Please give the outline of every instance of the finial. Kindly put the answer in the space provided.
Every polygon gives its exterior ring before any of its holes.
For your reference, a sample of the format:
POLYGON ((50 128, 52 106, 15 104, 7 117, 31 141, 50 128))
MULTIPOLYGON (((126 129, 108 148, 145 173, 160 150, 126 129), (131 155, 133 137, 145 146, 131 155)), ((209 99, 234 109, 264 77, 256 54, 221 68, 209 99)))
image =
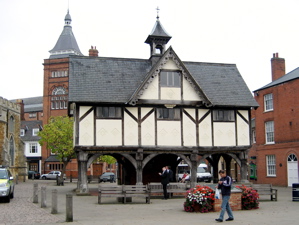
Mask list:
POLYGON ((159 19, 159 9, 160 11, 159 7, 156 8, 157 12, 157 17, 156 17, 158 21, 159 19))

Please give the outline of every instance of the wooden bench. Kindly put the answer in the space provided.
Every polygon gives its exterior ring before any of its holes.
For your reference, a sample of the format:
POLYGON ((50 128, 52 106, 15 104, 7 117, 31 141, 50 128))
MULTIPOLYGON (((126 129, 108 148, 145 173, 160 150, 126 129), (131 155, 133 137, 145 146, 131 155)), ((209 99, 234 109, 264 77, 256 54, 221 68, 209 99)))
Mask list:
POLYGON ((126 198, 129 197, 145 197, 146 199, 146 203, 150 204, 150 193, 147 185, 99 185, 98 196, 98 204, 101 204, 101 201, 102 197, 119 197, 123 198, 123 203, 126 204, 126 198))
POLYGON ((271 199, 272 202, 274 200, 277 201, 277 189, 273 189, 272 186, 272 184, 252 184, 251 187, 258 192, 259 195, 270 195, 271 199))
MULTIPOLYGON (((186 183, 169 183, 167 186, 167 192, 171 194, 176 193, 185 193, 187 189, 186 183)), ((151 194, 154 193, 163 193, 163 187, 161 183, 157 183, 153 182, 155 183, 150 183, 148 184, 149 190, 151 194)), ((171 195, 168 196, 171 197, 171 195)))

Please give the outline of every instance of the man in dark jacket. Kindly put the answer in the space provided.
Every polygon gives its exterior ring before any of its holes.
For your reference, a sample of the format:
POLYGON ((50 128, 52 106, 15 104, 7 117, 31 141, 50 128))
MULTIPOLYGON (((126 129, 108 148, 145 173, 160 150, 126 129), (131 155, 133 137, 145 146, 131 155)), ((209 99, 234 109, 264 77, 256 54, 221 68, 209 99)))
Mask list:
POLYGON ((173 171, 172 171, 170 166, 166 166, 166 169, 169 174, 169 182, 173 182, 174 181, 173 176, 173 171))
POLYGON ((169 174, 166 169, 166 167, 163 167, 162 169, 162 173, 159 173, 159 174, 161 177, 161 183, 163 187, 163 190, 164 198, 162 199, 166 200, 168 197, 167 189, 167 185, 169 182, 169 174))
POLYGON ((215 220, 218 222, 223 222, 224 215, 225 211, 227 211, 229 218, 225 220, 227 221, 231 221, 235 219, 234 218, 231 208, 229 204, 229 201, 231 193, 231 189, 232 181, 231 177, 226 175, 226 173, 224 170, 220 170, 219 173, 220 177, 221 177, 216 188, 221 189, 222 201, 221 207, 221 211, 220 215, 218 219, 215 220))

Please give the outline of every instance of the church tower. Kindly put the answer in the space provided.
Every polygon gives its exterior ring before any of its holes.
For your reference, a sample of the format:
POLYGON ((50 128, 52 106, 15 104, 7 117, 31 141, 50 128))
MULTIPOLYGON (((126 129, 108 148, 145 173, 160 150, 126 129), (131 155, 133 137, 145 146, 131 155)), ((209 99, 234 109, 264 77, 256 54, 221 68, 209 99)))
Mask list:
MULTIPOLYGON (((63 30, 57 41, 57 42, 53 49, 49 51, 50 55, 49 59, 44 59, 44 80, 43 103, 43 124, 47 124, 50 117, 53 116, 67 116, 68 97, 69 77, 69 56, 74 55, 83 56, 78 46, 77 42, 73 33, 71 24, 72 20, 68 10, 64 20, 65 22, 63 30)), ((42 146, 42 173, 46 173, 52 170, 62 170, 62 165, 56 157, 57 156, 52 155, 50 150, 45 147, 47 146, 42 146)))

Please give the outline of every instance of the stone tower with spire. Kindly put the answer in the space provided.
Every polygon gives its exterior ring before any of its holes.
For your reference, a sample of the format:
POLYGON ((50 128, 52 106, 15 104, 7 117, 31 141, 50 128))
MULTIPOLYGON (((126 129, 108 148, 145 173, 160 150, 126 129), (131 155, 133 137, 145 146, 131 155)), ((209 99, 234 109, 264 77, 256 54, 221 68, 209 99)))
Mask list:
MULTIPOLYGON (((63 116, 67 115, 68 98, 69 76, 69 57, 73 55, 83 56, 80 50, 72 30, 71 24, 72 20, 70 14, 68 10, 64 20, 65 22, 63 30, 58 39, 53 49, 49 51, 51 56, 47 59, 44 59, 44 81, 43 104, 43 124, 47 124, 50 117, 53 116, 63 116)), ((53 170, 62 170, 62 163, 59 162, 55 156, 51 155, 51 151, 44 146, 42 146, 42 173, 50 172, 48 171, 53 170)))

